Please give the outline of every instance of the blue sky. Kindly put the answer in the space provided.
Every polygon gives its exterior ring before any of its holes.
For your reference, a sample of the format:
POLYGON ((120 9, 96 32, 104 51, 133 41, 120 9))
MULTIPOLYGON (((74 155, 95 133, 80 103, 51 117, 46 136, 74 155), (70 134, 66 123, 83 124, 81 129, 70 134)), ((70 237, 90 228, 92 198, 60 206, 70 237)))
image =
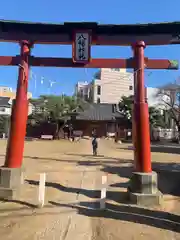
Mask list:
MULTIPOLYGON (((93 0, 89 1, 77 0, 79 1, 69 0, 64 1, 60 0, 32 0, 28 2, 23 0, 5 0, 7 1, 2 1, 0 11, 0 18, 7 20, 16 20, 38 22, 61 23, 69 21, 91 21, 101 23, 111 24, 160 22, 171 21, 180 21, 180 1, 178 0, 171 1, 167 0, 153 0, 149 1, 137 0, 135 1, 131 0, 127 1, 117 0, 93 0)), ((62 94, 60 93, 72 94, 76 81, 90 81, 96 69, 86 69, 54 68, 32 68, 33 73, 37 76, 37 85, 35 88, 35 81, 30 78, 29 86, 29 90, 36 96, 49 93, 54 94, 62 94), (48 90, 49 80, 58 82, 49 89, 48 90), (46 81, 42 86, 40 82, 42 75, 46 81)), ((32 53, 37 56, 72 57, 71 46, 35 45, 32 53)), ((146 47, 145 56, 152 58, 167 58, 180 60, 180 46, 171 46, 146 47)), ((92 57, 120 58, 129 57, 132 55, 131 49, 127 47, 99 47, 92 47, 92 57)), ((175 80, 180 75, 179 71, 155 70, 150 74, 146 74, 146 85, 153 87, 175 80)), ((16 87, 18 72, 16 67, 0 67, 0 86, 10 86, 15 89, 16 87)), ((17 44, 5 43, 0 43, 0 55, 14 55, 19 53, 19 47, 17 44)))

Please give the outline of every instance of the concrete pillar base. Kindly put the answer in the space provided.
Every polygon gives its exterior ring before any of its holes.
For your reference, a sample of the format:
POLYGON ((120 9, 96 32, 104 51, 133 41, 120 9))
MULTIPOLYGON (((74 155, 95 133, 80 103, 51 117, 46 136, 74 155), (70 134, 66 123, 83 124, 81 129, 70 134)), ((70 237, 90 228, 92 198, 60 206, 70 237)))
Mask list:
POLYGON ((1 167, 0 170, 0 199, 5 200, 12 200, 16 198, 20 193, 20 189, 22 182, 22 169, 20 168, 11 168, 1 167))
POLYGON ((157 183, 158 183, 157 177, 157 173, 154 172, 148 173, 134 172, 130 180, 130 184, 128 188, 128 195, 131 203, 143 206, 156 206, 161 204, 162 198, 162 194, 159 192, 157 183))

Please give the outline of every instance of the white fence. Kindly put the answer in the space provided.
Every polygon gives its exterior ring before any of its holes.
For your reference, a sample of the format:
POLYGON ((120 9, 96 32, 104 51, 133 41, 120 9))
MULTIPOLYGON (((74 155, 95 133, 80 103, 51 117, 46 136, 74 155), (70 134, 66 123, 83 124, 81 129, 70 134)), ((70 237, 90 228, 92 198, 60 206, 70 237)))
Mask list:
POLYGON ((178 137, 178 131, 175 129, 164 129, 156 128, 158 129, 153 129, 151 133, 152 138, 155 140, 159 139, 170 140, 178 137))
MULTIPOLYGON (((178 138, 178 134, 179 134, 177 130, 175 129, 169 129, 153 128, 155 129, 151 129, 151 140, 172 140, 178 138)), ((125 129, 120 131, 119 132, 119 139, 131 139, 132 135, 132 130, 130 129, 125 129)))

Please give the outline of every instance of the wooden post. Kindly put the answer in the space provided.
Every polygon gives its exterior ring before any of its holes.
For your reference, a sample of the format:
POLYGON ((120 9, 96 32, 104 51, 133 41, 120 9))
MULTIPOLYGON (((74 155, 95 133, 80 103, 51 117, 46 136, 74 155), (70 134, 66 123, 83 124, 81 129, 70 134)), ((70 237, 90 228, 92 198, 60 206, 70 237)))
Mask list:
POLYGON ((134 80, 135 85, 134 108, 134 120, 135 124, 134 125, 135 137, 134 142, 135 140, 135 148, 136 171, 139 172, 152 172, 151 163, 150 138, 149 122, 149 118, 148 105, 145 99, 144 74, 145 63, 144 60, 144 52, 145 44, 143 41, 139 41, 141 42, 138 42, 133 46, 134 50, 134 58, 135 62, 134 75, 135 79, 134 80))
POLYGON ((26 132, 26 127, 28 112, 28 102, 27 95, 28 85, 28 81, 29 61, 28 63, 30 52, 30 45, 28 41, 22 41, 21 44, 21 59, 19 67, 19 76, 17 86, 16 98, 13 105, 12 110, 11 120, 10 133, 8 142, 6 155, 5 166, 9 168, 20 168, 22 164, 23 157, 24 143, 26 132))

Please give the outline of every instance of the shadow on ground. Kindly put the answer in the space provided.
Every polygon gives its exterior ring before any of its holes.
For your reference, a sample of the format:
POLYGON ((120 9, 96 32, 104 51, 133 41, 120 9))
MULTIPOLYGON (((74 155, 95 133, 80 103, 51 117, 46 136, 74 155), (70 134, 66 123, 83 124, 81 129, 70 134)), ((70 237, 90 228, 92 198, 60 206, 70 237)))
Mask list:
MULTIPOLYGON (((61 184, 52 182, 46 182, 46 187, 49 187, 54 188, 61 191, 65 192, 78 194, 82 194, 90 198, 99 198, 100 196, 100 191, 98 190, 89 190, 81 188, 77 188, 67 187, 61 184)), ((39 182, 38 181, 30 180, 26 180, 24 181, 31 185, 39 185, 39 182)))
MULTIPOLYGON (((164 194, 168 194, 174 196, 180 196, 180 175, 178 171, 177 172, 173 171, 173 164, 169 164, 155 163, 153 164, 153 168, 158 174, 158 187, 160 191, 164 194)), ((100 170, 102 171, 111 174, 116 174, 121 177, 127 179, 127 181, 125 182, 117 182, 113 184, 110 185, 110 187, 117 188, 117 191, 114 190, 114 188, 112 192, 110 189, 107 192, 107 199, 115 201, 118 203, 128 203, 127 192, 126 190, 129 184, 129 180, 131 176, 133 170, 133 166, 121 166, 123 167, 116 166, 106 165, 100 170), (118 188, 124 188, 124 192, 118 188)), ((65 186, 61 184, 53 182, 46 182, 46 187, 49 187, 54 188, 60 191, 84 195, 90 198, 97 199, 101 198, 100 197, 100 190, 91 190, 79 188, 75 188, 67 186, 65 186)), ((38 181, 30 180, 26 180, 27 183, 33 185, 38 185, 39 183, 38 181)))
MULTIPOLYGON (((153 165, 153 170, 158 173, 158 187, 160 191, 164 194, 169 194, 175 196, 180 196, 180 164, 172 163, 162 163, 154 162, 153 165)), ((108 160, 102 161, 96 160, 78 161, 74 161, 77 165, 84 166, 102 166, 101 171, 111 174, 115 174, 123 178, 127 178, 127 181, 125 183, 123 182, 116 183, 111 185, 111 187, 124 188, 128 189, 127 188, 128 186, 128 182, 132 174, 133 170, 133 164, 131 164, 133 161, 129 159, 116 159, 110 160, 108 157, 108 160), (130 164, 127 166, 121 166, 121 164, 125 164, 123 163, 130 164)), ((46 186, 49 187, 55 188, 61 191, 70 192, 78 194, 83 194, 89 197, 93 198, 97 198, 100 196, 100 192, 94 190, 94 191, 83 189, 67 187, 57 183, 50 182, 46 182, 46 186)), ((38 185, 38 181, 28 180, 26 180, 29 184, 38 185)), ((113 192, 108 193, 111 200, 112 196, 113 192)), ((114 193, 114 195, 118 194, 119 192, 118 193, 114 193)), ((124 192, 121 194, 124 195, 124 192)))
MULTIPOLYGON (((117 205, 111 204, 107 204, 107 209, 104 211, 97 210, 99 203, 82 202, 77 205, 62 204, 51 201, 50 204, 61 207, 66 207, 75 208, 78 212, 80 214, 91 217, 95 217, 115 219, 120 220, 153 226, 157 228, 165 229, 177 232, 180 232, 180 216, 166 212, 151 210, 140 208, 133 206, 117 205)), ((91 166, 102 165, 101 171, 111 174, 115 174, 123 178, 127 178, 127 182, 118 182, 111 185, 110 187, 117 188, 117 191, 107 191, 107 199, 112 200, 118 203, 128 203, 127 196, 126 192, 120 192, 118 188, 123 188, 127 189, 129 180, 131 176, 133 169, 132 165, 130 166, 121 166, 121 163, 133 163, 132 159, 124 159, 112 158, 100 156, 98 160, 95 156, 93 159, 92 155, 75 154, 75 156, 87 157, 87 159, 81 161, 71 160, 66 160, 36 157, 25 156, 25 158, 32 158, 36 159, 60 161, 74 163, 78 165, 91 166), (91 156, 90 160, 88 158, 91 156)), ((159 190, 164 194, 169 194, 175 196, 180 196, 180 176, 179 172, 177 168, 177 164, 173 163, 161 163, 155 162, 152 169, 158 173, 158 180, 159 190)), ((60 191, 78 194, 82 194, 90 198, 95 199, 100 199, 100 191, 69 187, 58 183, 52 182, 46 182, 46 187, 54 188, 60 191)), ((39 182, 37 181, 27 179, 26 182, 33 185, 39 185, 39 182)), ((34 208, 34 206, 30 204, 18 201, 16 202, 28 207, 34 208)))
POLYGON ((94 203, 94 207, 90 209, 91 205, 88 209, 89 203, 87 202, 81 202, 77 204, 63 204, 51 201, 50 203, 56 206, 63 207, 75 208, 78 212, 79 214, 84 215, 90 217, 94 217, 112 219, 120 220, 130 222, 142 224, 155 227, 157 228, 164 229, 180 233, 180 216, 166 212, 146 209, 133 206, 118 205, 108 204, 106 206, 106 210, 98 210, 98 203, 96 202, 94 203))
MULTIPOLYGON (((37 208, 37 205, 29 203, 24 201, 18 200, 2 200, 2 202, 7 203, 16 203, 20 205, 22 205, 29 208, 37 208)), ((0 212, 4 211, 4 209, 0 209, 0 212)))
MULTIPOLYGON (((157 163, 153 163, 153 170, 158 173, 158 187, 160 191, 164 194, 169 194, 175 196, 180 196, 180 171, 176 171, 175 167, 174 169, 175 164, 157 163)), ((116 174, 124 178, 130 179, 133 169, 132 167, 126 167, 110 166, 106 166, 101 170, 107 173, 116 174)), ((111 185, 111 187, 127 188, 128 186, 128 181, 125 183, 116 183, 111 185)))
MULTIPOLYGON (((101 195, 101 191, 99 190, 92 190, 80 188, 77 188, 67 187, 61 184, 52 182, 46 182, 46 187, 54 188, 60 191, 68 193, 73 193, 79 195, 83 195, 89 198, 94 199, 100 199, 101 195)), ((107 191, 107 199, 111 200, 116 201, 119 203, 128 203, 127 193, 126 192, 112 191, 108 190, 110 191, 107 191)), ((30 180, 25 180, 28 184, 33 185, 39 186, 39 182, 38 181, 30 180)))
MULTIPOLYGON (((166 212, 149 209, 142 208, 130 205, 125 205, 121 203, 128 203, 127 196, 126 192, 120 192, 118 188, 128 188, 128 181, 131 176, 133 170, 132 166, 116 166, 108 164, 110 162, 113 164, 113 161, 109 161, 107 161, 107 164, 101 169, 104 172, 111 174, 116 174, 123 178, 127 178, 127 182, 123 183, 119 182, 113 184, 110 186, 117 189, 117 191, 107 191, 107 199, 113 200, 119 204, 106 203, 106 210, 103 211, 99 210, 99 206, 100 190, 91 190, 71 187, 62 185, 62 184, 51 182, 46 182, 46 186, 54 188, 60 191, 78 194, 82 194, 98 201, 92 202, 88 201, 74 204, 64 204, 52 201, 48 201, 52 206, 61 207, 65 207, 76 210, 79 214, 84 215, 89 217, 93 217, 119 220, 151 226, 162 229, 164 229, 180 233, 180 216, 166 212)), ((162 193, 166 194, 170 194, 176 196, 180 196, 180 176, 179 172, 174 171, 174 164, 158 163, 153 163, 153 169, 158 173, 159 181, 159 189, 162 193)), ((39 183, 38 181, 30 180, 26 180, 27 184, 38 185, 39 183)), ((30 207, 34 208, 34 206, 30 204, 24 203, 17 201, 17 203, 30 207)), ((117 159, 121 162, 129 161, 131 160, 117 159)), ((85 160, 84 164, 89 166, 85 160)), ((80 164, 84 163, 81 160, 80 164)))
MULTIPOLYGON (((101 171, 111 174, 115 174, 123 178, 125 178, 128 180, 125 182, 117 182, 109 186, 113 187, 113 191, 109 189, 107 192, 107 199, 112 200, 118 203, 128 204, 127 192, 126 190, 129 184, 129 180, 131 176, 133 170, 133 166, 119 166, 119 164, 114 166, 114 161, 107 161, 105 165, 103 165, 101 171), (120 189, 124 188, 124 191, 120 190, 120 189), (112 165, 108 164, 109 162, 113 164, 112 165)), ((165 163, 153 163, 153 170, 158 173, 158 186, 160 191, 164 194, 169 194, 173 196, 180 196, 180 176, 179 171, 175 171, 173 163, 169 164, 165 163)), ((67 186, 54 182, 46 182, 46 187, 54 188, 60 191, 72 193, 77 194, 81 194, 93 199, 100 199, 100 190, 92 190, 79 188, 75 188, 67 186)), ((32 204, 25 202, 16 200, 12 202, 31 208, 36 208, 36 206, 32 204)), ((39 185, 39 182, 37 181, 27 179, 25 182, 32 185, 39 185)), ((79 164, 82 165, 90 166, 89 161, 79 161, 79 164)), ((119 159, 118 158, 118 162, 124 163, 131 162, 131 160, 119 159)), ((92 164, 101 164, 101 162, 96 162, 92 164)), ((89 202, 88 205, 89 207, 89 202)))
POLYGON ((152 148, 151 146, 151 152, 155 152, 166 153, 176 154, 180 154, 180 147, 157 147, 153 146, 152 148))
MULTIPOLYGON (((114 158, 102 155, 95 156, 86 154, 66 154, 66 155, 82 157, 82 158, 86 158, 89 160, 78 160, 64 159, 45 157, 29 156, 25 156, 22 158, 29 159, 33 159, 43 161, 54 161, 68 163, 74 163, 78 165, 87 166, 99 166, 105 163, 106 164, 115 164, 126 163, 130 163, 134 162, 130 159, 124 159, 114 158), (89 159, 90 158, 92 159, 89 159)), ((5 155, 0 155, 0 157, 5 157, 5 155)))
MULTIPOLYGON (((151 152, 167 153, 176 154, 180 154, 180 147, 179 145, 175 146, 177 145, 167 145, 169 146, 163 145, 154 145, 152 146, 151 147, 151 152)), ((134 146, 130 145, 126 147, 118 147, 118 149, 133 151, 133 147, 134 146)))

